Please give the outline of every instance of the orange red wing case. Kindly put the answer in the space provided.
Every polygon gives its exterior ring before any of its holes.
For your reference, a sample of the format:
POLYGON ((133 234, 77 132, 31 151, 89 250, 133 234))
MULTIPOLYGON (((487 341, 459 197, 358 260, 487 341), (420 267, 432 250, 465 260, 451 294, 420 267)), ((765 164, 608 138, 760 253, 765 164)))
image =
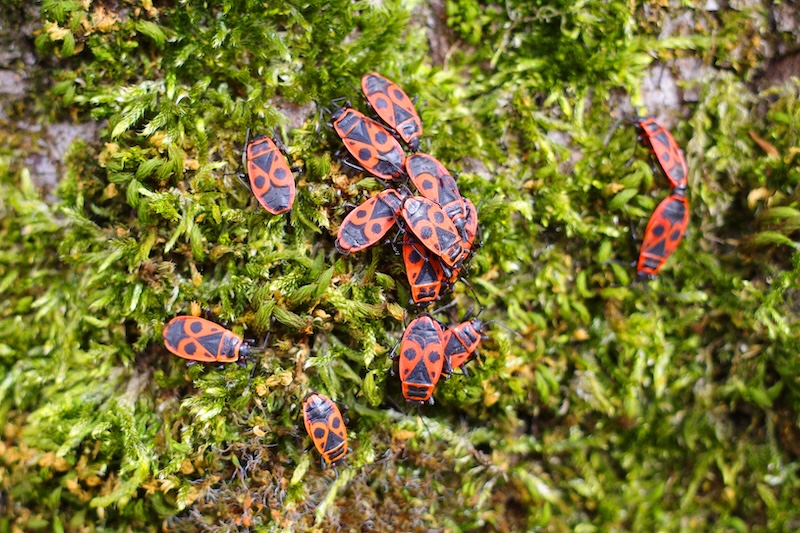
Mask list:
POLYGON ((178 356, 190 360, 204 362, 237 362, 240 357, 240 351, 243 341, 239 336, 213 322, 202 318, 191 316, 179 316, 172 319, 164 328, 162 333, 165 345, 169 351, 178 356))
POLYGON ((689 216, 688 202, 684 196, 677 194, 671 194, 660 203, 652 214, 645 231, 640 251, 637 267, 637 278, 654 277, 659 271, 669 257, 677 248, 685 233, 688 224, 689 216))
POLYGON ((360 251, 378 242, 396 223, 403 201, 403 196, 394 189, 386 189, 362 203, 346 216, 339 228, 335 246, 340 253, 347 254, 360 251))
POLYGON ((443 339, 443 332, 439 323, 428 316, 420 316, 409 324, 405 331, 401 341, 401 351, 399 365, 399 370, 403 394, 407 401, 423 402, 430 401, 435 386, 441 376, 444 364, 443 339))
POLYGON ((383 126, 354 109, 345 107, 336 111, 333 115, 333 127, 342 140, 348 151, 365 170, 375 176, 383 179, 392 180, 404 175, 405 153, 399 143, 383 126))
POLYGON ((639 120, 636 123, 640 138, 643 145, 650 148, 655 159, 665 176, 671 184, 671 188, 685 188, 687 184, 687 168, 685 156, 672 135, 664 126, 651 117, 639 120))
POLYGON ((447 281, 439 258, 434 256, 423 246, 415 242, 407 233, 403 235, 402 252, 407 276, 411 290, 412 299, 417 304, 429 303, 438 300, 447 281))
POLYGON ((344 457, 347 451, 347 433, 343 418, 339 409, 335 402, 318 393, 310 393, 303 399, 303 413, 304 425, 316 448, 326 462, 332 465, 344 457))
POLYGON ((295 184, 293 175, 287 161, 273 140, 265 136, 254 139, 247 145, 247 170, 251 188, 259 203, 269 212, 276 215, 289 211, 292 207, 295 196, 295 184))
POLYGON ((461 239, 455 226, 451 220, 437 204, 427 198, 416 196, 406 199, 403 203, 401 212, 407 226, 420 242, 442 260, 443 263, 449 267, 453 267, 461 261, 463 250, 461 243, 461 239))
POLYGON ((410 98, 398 85, 378 74, 373 72, 362 77, 361 87, 370 105, 380 118, 396 131, 399 135, 413 151, 419 150, 420 138, 422 134, 422 122, 410 98))

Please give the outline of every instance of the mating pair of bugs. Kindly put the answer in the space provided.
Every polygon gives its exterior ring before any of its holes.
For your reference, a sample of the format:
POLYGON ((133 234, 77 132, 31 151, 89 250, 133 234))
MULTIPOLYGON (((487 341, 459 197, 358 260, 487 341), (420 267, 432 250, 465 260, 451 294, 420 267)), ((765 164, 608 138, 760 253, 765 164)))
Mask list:
POLYGON ((391 358, 397 361, 402 393, 407 402, 426 403, 433 404, 433 391, 441 376, 449 376, 455 368, 459 368, 466 374, 465 364, 476 355, 479 344, 483 338, 484 324, 480 319, 465 320, 454 327, 445 329, 442 324, 429 315, 421 315, 410 322, 403 335, 399 345, 400 351, 399 355, 393 352, 391 358))
MULTIPOLYGON (((248 341, 229 330, 209 320, 192 316, 179 316, 174 318, 164 327, 163 337, 166 348, 176 355, 194 362, 217 363, 237 362, 244 367, 251 354, 265 349, 267 338, 261 346, 251 346, 252 341, 248 341)), ((347 435, 344 420, 338 407, 332 400, 318 393, 310 393, 303 399, 303 417, 305 428, 325 462, 333 464, 341 460, 347 452, 347 435)))
POLYGON ((686 193, 688 184, 687 177, 687 167, 684 155, 671 133, 653 118, 633 119, 641 145, 650 149, 655 165, 659 167, 671 186, 671 193, 656 207, 649 220, 644 233, 637 264, 637 280, 654 279, 669 257, 677 248, 685 233, 689 218, 689 209, 686 193))

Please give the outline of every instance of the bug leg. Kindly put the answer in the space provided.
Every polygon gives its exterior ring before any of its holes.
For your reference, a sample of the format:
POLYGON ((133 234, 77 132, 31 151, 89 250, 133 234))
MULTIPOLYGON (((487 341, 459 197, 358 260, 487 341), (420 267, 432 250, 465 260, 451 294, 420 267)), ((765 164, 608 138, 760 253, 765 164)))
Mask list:
POLYGON ((625 167, 627 168, 631 166, 636 157, 636 153, 638 146, 638 144, 634 146, 633 152, 631 156, 627 162, 625 163, 625 167))
POLYGON ((249 182, 249 181, 244 173, 237 173, 236 176, 237 180, 246 188, 252 193, 252 188, 249 182))
POLYGON ((398 256, 402 254, 402 251, 397 248, 397 243, 398 239, 401 234, 405 234, 405 230, 399 230, 395 235, 390 241, 390 244, 394 253, 398 256))
POLYGON ((456 305, 457 304, 457 300, 455 299, 450 302, 449 303, 434 310, 430 313, 431 315, 436 314, 442 313, 450 309, 456 305))
POLYGON ((631 262, 620 260, 615 258, 611 258, 606 260, 601 264, 603 265, 607 265, 611 263, 618 264, 627 267, 634 267, 638 264, 637 263, 636 261, 629 261, 631 262))
POLYGON ((207 306, 203 308, 202 312, 205 317, 213 322, 217 323, 223 326, 223 327, 227 327, 227 322, 218 320, 219 319, 211 307, 207 306))
POLYGON ((632 220, 630 220, 629 223, 631 239, 635 242, 637 242, 641 239, 638 238, 636 230, 634 224, 632 220))
POLYGON ((450 359, 449 357, 445 357, 442 372, 442 376, 446 377, 444 378, 448 380, 451 376, 453 372, 453 370, 450 359))
POLYGON ((359 173, 363 173, 366 172, 366 169, 360 165, 351 161, 349 157, 342 157, 342 164, 352 170, 354 170, 359 173))
POLYGON ((396 361, 399 357, 396 353, 397 349, 401 342, 397 342, 392 349, 390 353, 389 357, 392 361, 396 361))
POLYGON ((256 371, 257 365, 255 361, 253 361, 253 367, 250 372, 249 375, 248 379, 247 388, 249 388, 256 371))

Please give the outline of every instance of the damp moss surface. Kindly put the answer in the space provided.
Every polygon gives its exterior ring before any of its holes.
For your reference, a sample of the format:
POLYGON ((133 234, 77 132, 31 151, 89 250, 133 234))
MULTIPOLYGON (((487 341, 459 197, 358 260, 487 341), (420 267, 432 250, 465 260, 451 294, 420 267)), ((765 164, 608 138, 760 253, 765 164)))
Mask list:
POLYGON ((800 14, 791 3, 620 1, 269 1, 44 0, 35 7, 14 0, 1 26, 28 29, 32 61, 7 60, 2 72, 24 74, 25 90, 5 97, 0 139, 0 531, 668 531, 790 531, 800 528, 800 322, 800 131, 800 82, 775 73, 796 50, 800 14), (342 165, 341 142, 328 125, 338 98, 366 112, 359 79, 372 70, 391 78, 416 100, 425 127, 422 148, 458 174, 459 190, 479 207, 480 246, 441 320, 455 325, 472 309, 489 324, 476 361, 437 386, 433 407, 405 404, 389 355, 413 315, 402 260, 387 243, 344 257, 335 248, 336 229, 353 206, 383 188, 382 182, 342 165), (689 231, 655 281, 634 284, 637 238, 668 189, 626 118, 656 113, 670 128, 688 160, 689 231), (161 329, 174 315, 202 313, 207 307, 235 333, 269 344, 248 366, 187 365, 164 348, 161 329), (291 214, 270 216, 237 180, 246 131, 283 138, 298 186, 291 214), (345 464, 323 470, 301 423, 302 398, 315 390, 346 405, 350 450, 345 464), (96 135, 70 143, 53 188, 44 188, 29 158, 49 124, 96 124, 96 135))

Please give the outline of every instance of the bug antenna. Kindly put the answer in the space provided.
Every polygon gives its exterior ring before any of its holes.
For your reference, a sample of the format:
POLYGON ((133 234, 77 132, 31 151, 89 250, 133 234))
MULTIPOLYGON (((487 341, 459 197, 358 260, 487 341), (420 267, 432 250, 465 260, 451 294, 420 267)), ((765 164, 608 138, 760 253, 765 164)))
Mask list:
POLYGON ((240 183, 246 188, 252 192, 252 188, 250 184, 245 179, 248 171, 247 166, 247 150, 249 145, 251 132, 249 127, 246 132, 246 138, 244 144, 242 148, 242 153, 240 166, 239 170, 235 174, 240 183))
POLYGON ((348 86, 350 86, 353 91, 357 93, 362 89, 358 88, 352 84, 350 80, 349 80, 346 82, 348 86))
POLYGON ((263 341, 260 345, 252 347, 251 348, 251 352, 261 352, 265 351, 266 348, 272 331, 268 331, 263 341))
POLYGON ((482 303, 475 290, 473 286, 469 282, 467 279, 462 278, 461 281, 469 288, 472 293, 474 299, 477 303, 480 310, 478 313, 479 314, 482 312, 485 307, 482 303))
POLYGON ((492 320, 490 321, 484 322, 484 325, 495 324, 500 326, 508 331, 518 337, 522 337, 521 333, 518 331, 511 328, 502 322, 496 320, 492 320))
POLYGON ((421 413, 421 404, 417 404, 417 414, 420 420, 425 428, 427 432, 429 437, 433 437, 432 433, 425 420, 421 413))
POLYGON ((350 108, 352 107, 351 103, 347 100, 347 97, 338 97, 331 100, 331 105, 336 107, 337 108, 350 108))
POLYGON ((603 147, 605 148, 609 145, 610 141, 614 134, 621 124, 626 120, 624 116, 618 119, 614 122, 609 130, 605 136, 603 142, 603 147))

